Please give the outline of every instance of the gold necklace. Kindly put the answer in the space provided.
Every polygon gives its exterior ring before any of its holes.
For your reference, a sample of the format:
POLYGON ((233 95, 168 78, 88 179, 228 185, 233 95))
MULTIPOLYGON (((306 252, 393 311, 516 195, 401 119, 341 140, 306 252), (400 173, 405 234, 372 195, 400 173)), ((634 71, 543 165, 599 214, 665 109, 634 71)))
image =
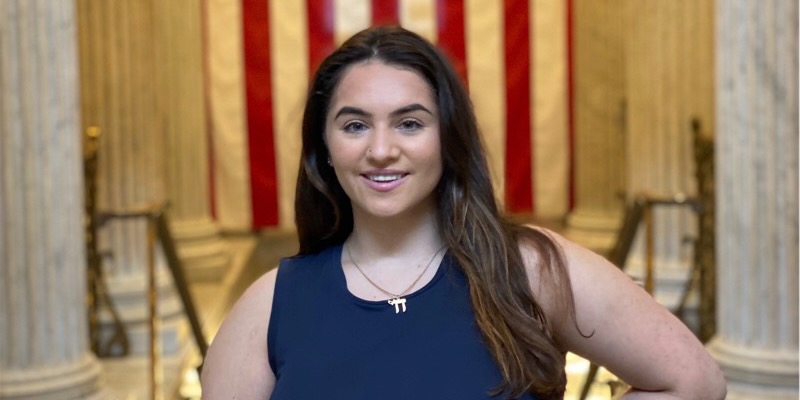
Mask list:
POLYGON ((411 284, 400 294, 395 294, 383 288, 373 281, 367 275, 356 262, 352 256, 349 245, 344 247, 350 260, 356 268, 367 281, 382 292, 393 297, 387 301, 389 305, 395 306, 395 314, 400 312, 402 305, 402 312, 406 312, 407 309, 405 296, 417 283, 429 268, 433 261, 444 248, 444 246, 435 252, 423 270, 411 284))

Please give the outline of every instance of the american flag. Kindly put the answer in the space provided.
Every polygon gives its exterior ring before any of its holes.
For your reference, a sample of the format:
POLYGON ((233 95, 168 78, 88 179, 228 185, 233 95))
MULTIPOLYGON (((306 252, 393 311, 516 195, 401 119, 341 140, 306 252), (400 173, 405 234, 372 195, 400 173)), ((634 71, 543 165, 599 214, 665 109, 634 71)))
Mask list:
POLYGON ((212 148, 212 201, 215 216, 224 229, 241 230, 293 226, 294 186, 299 163, 301 118, 309 78, 322 59, 351 35, 374 24, 397 24, 417 32, 439 46, 448 55, 469 88, 492 170, 497 197, 508 212, 544 217, 563 216, 573 205, 573 187, 571 37, 571 0, 241 0, 209 0, 204 3, 206 90, 212 148))

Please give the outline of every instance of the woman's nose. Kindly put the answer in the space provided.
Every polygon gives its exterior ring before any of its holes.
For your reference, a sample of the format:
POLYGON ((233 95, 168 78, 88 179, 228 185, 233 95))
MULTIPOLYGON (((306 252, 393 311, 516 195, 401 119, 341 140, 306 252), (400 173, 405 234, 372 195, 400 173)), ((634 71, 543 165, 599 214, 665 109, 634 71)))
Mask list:
POLYGON ((367 150, 367 157, 372 160, 379 161, 391 160, 395 158, 399 155, 399 149, 395 140, 393 133, 389 127, 379 127, 373 131, 367 150))

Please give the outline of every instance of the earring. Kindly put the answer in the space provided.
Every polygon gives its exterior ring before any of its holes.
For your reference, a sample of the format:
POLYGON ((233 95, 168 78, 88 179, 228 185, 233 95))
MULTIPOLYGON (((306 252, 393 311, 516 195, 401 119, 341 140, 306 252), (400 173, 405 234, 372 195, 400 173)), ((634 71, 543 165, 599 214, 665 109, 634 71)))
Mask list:
POLYGON ((327 164, 330 166, 332 166, 332 161, 330 157, 328 157, 327 160, 327 164))

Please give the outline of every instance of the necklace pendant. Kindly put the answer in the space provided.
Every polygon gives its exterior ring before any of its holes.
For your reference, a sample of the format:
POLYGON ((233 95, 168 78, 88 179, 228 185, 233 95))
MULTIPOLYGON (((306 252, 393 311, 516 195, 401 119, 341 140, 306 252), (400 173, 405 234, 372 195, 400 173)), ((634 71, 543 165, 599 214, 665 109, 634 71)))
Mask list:
POLYGON ((402 305, 402 312, 405 313, 407 309, 406 304, 406 299, 404 298, 399 297, 388 300, 388 304, 393 305, 395 308, 395 312, 396 314, 400 312, 401 307, 402 305))

